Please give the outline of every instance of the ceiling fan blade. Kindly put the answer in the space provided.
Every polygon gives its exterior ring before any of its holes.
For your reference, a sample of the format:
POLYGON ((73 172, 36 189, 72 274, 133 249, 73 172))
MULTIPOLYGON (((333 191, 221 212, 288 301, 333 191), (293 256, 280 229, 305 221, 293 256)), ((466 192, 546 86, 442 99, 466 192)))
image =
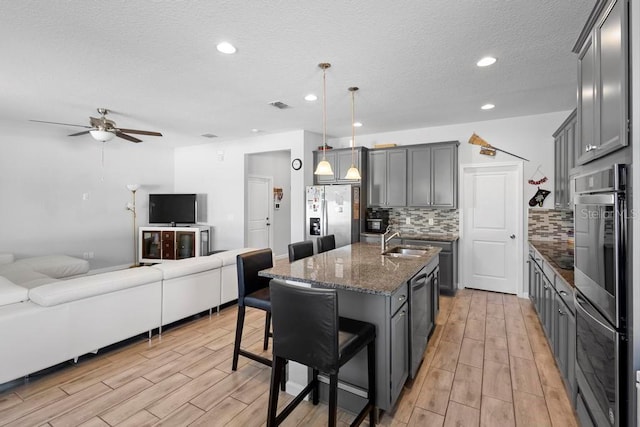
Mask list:
POLYGON ((116 130, 115 134, 119 137, 135 143, 138 143, 143 141, 141 140, 131 136, 124 133, 119 130, 116 130))
POLYGON ((82 132, 74 133, 67 136, 78 136, 86 134, 87 134, 91 131, 80 131, 82 132))
POLYGON ((91 126, 80 125, 74 124, 63 123, 57 122, 44 121, 38 120, 30 120, 28 121, 35 122, 49 124, 54 124, 59 125, 70 126, 86 128, 91 128, 91 126))
POLYGON ((160 132, 148 131, 139 130, 131 129, 126 129, 118 128, 117 130, 121 132, 125 132, 128 133, 145 135, 154 136, 163 136, 160 132))

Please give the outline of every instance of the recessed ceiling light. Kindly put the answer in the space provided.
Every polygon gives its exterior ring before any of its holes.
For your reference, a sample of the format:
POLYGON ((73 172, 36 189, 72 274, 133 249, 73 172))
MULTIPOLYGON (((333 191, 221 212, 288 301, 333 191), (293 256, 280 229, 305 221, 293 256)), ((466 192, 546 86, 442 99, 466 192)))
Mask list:
POLYGON ((489 104, 482 105, 481 108, 483 110, 489 110, 494 108, 496 106, 493 104, 487 103, 489 104))
POLYGON ((361 127, 364 125, 360 122, 354 122, 353 125, 355 127, 361 127))
POLYGON ((260 131, 259 129, 255 128, 251 129, 251 132, 254 133, 259 133, 260 131))
POLYGON ((480 67, 484 67, 489 66, 493 64, 497 61, 497 59, 493 57, 488 56, 481 59, 477 62, 477 66, 480 67))
POLYGON ((304 99, 307 101, 315 101, 317 100, 317 96, 314 94, 309 94, 304 97, 304 99))
POLYGON ((236 52, 236 48, 231 44, 228 42, 220 42, 216 47, 219 52, 227 54, 233 54, 236 52))

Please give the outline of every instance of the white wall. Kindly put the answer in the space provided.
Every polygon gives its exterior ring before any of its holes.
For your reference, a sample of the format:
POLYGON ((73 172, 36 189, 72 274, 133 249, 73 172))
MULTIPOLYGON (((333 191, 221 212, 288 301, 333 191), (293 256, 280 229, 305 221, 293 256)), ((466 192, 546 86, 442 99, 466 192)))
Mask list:
POLYGON ((247 174, 268 177, 272 177, 274 187, 283 189, 283 199, 279 202, 280 208, 274 210, 274 214, 270 221, 273 231, 274 240, 272 243, 273 252, 276 256, 288 254, 288 244, 291 243, 291 174, 291 155, 289 150, 272 152, 251 154, 247 156, 248 158, 247 174))
POLYGON ((208 203, 208 222, 213 228, 213 249, 231 249, 245 246, 244 224, 245 220, 244 194, 246 173, 245 168, 245 154, 290 150, 290 159, 287 167, 290 172, 291 192, 291 205, 290 232, 292 241, 302 240, 304 236, 303 230, 304 218, 304 202, 305 186, 311 182, 306 180, 310 175, 308 169, 312 167, 311 147, 318 142, 318 135, 303 131, 294 131, 286 133, 262 135, 240 140, 217 142, 201 145, 175 149, 175 187, 177 192, 188 192, 207 193, 208 203), (303 159, 303 167, 298 171, 292 170, 290 163, 293 158, 303 159))
POLYGON ((68 137, 58 127, 32 123, 2 121, 0 125, 0 199, 2 203, 0 210, 0 252, 11 252, 20 258, 54 253, 65 254, 82 258, 85 252, 93 252, 95 258, 90 260, 91 269, 133 263, 133 229, 132 214, 124 209, 132 197, 125 184, 137 183, 143 186, 138 192, 139 223, 146 222, 148 205, 147 195, 149 191, 173 192, 173 149, 156 146, 151 140, 136 144, 117 138, 104 144, 104 167, 102 167, 102 144, 88 136, 68 137), (88 199, 83 201, 83 194, 87 194, 88 199))

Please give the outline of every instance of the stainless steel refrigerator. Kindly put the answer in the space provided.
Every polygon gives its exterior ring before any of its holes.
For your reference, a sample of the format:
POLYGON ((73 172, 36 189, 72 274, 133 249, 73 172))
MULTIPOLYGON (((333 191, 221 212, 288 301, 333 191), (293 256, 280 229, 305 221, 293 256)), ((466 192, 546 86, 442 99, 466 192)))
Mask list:
POLYGON ((337 248, 359 241, 361 203, 359 186, 345 185, 317 185, 306 187, 306 206, 305 239, 314 241, 316 246, 315 240, 319 237, 334 234, 337 248))

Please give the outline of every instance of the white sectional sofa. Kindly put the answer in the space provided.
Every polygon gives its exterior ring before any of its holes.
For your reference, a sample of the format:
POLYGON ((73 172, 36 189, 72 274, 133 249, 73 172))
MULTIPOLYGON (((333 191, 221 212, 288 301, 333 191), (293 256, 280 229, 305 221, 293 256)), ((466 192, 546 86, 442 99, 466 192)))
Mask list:
POLYGON ((0 384, 80 356, 145 332, 157 329, 161 331, 162 326, 206 310, 210 310, 237 298, 236 255, 253 249, 245 248, 206 256, 90 275, 86 261, 64 256, 39 257, 0 264, 0 384))

